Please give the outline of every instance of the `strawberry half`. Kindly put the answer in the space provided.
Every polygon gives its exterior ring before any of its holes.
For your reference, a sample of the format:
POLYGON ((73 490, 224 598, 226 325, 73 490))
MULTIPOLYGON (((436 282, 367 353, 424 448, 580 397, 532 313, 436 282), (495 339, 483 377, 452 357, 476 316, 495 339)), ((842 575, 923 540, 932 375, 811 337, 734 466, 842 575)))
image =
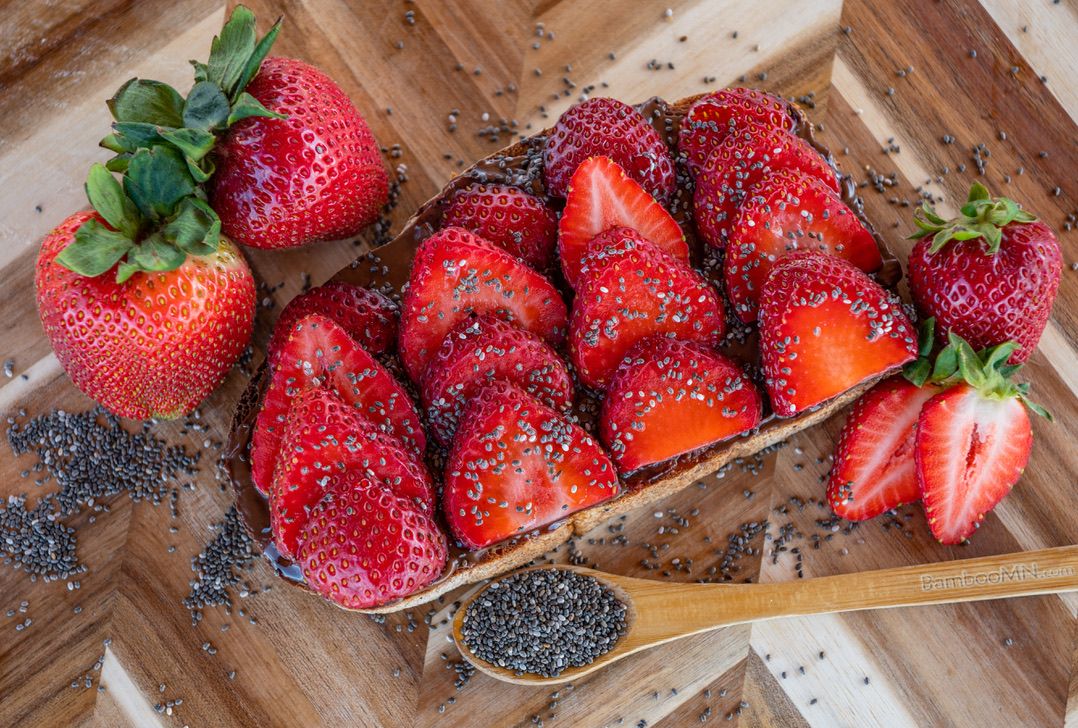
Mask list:
POLYGON ((547 138, 543 152, 544 178, 548 193, 557 197, 565 197, 577 168, 589 157, 600 156, 610 157, 652 196, 663 202, 670 200, 675 188, 674 164, 667 147, 661 136, 636 109, 616 99, 599 97, 587 100, 572 107, 563 113, 547 138))
POLYGON ((569 341, 570 357, 582 382, 597 389, 605 389, 621 361, 636 342, 653 335, 717 344, 725 333, 723 304, 711 284, 693 269, 649 243, 633 237, 621 237, 615 246, 593 248, 586 260, 571 314, 569 341))
POLYGON ((737 129, 722 140, 710 155, 697 176, 693 199, 694 219, 699 233, 710 246, 720 249, 724 248, 733 230, 739 208, 748 196, 754 194, 754 188, 768 173, 781 169, 797 170, 818 179, 836 194, 840 192, 838 175, 822 156, 807 142, 784 130, 750 126, 737 129))
POLYGON ((516 187, 496 184, 473 184, 456 191, 450 199, 442 220, 443 226, 463 227, 496 244, 540 271, 548 269, 553 262, 557 238, 558 222, 557 215, 543 200, 516 187))
POLYGON ((425 450, 426 442, 418 413, 413 402, 401 385, 383 366, 353 340, 341 326, 322 314, 309 314, 297 322, 288 338, 279 348, 270 364, 271 379, 255 422, 251 444, 252 478, 260 492, 267 493, 272 479, 289 410, 295 398, 309 387, 327 386, 377 427, 399 439, 408 450, 419 456, 425 450))
POLYGON ((793 131, 797 123, 790 104, 781 98, 755 89, 741 88, 728 88, 707 94, 694 102, 681 122, 678 140, 678 150, 695 178, 712 152, 730 134, 745 126, 793 131))
POLYGON ((920 501, 920 489, 915 472, 914 451, 915 426, 924 403, 940 391, 939 387, 914 385, 901 376, 894 376, 878 384, 855 402, 839 436, 827 492, 828 501, 835 514, 848 520, 859 521, 870 519, 900 505, 920 501))
POLYGON ((380 430, 329 389, 316 387, 305 391, 296 398, 288 414, 269 496, 272 528, 279 552, 291 559, 297 552, 299 535, 307 520, 309 511, 323 496, 328 485, 348 472, 355 471, 410 501, 416 508, 432 512, 435 504, 434 488, 425 467, 393 437, 380 430))
POLYGON ((438 349, 445 337, 456 324, 474 314, 492 313, 534 333, 556 347, 565 337, 567 312, 566 307, 559 293, 547 279, 510 254, 488 241, 461 228, 450 227, 437 232, 421 244, 414 258, 402 308, 399 345, 401 360, 413 382, 420 382, 428 362, 438 349))
POLYGON ((917 338, 912 325, 896 299, 859 269, 842 259, 816 252, 805 251, 788 254, 774 266, 761 294, 759 318, 761 361, 773 410, 784 418, 815 406, 874 376, 885 373, 917 357, 917 338))
POLYGON ((572 403, 573 385, 566 366, 554 350, 533 334, 490 314, 460 322, 445 338, 440 348, 428 365, 422 384, 422 399, 430 433, 445 446, 450 445, 460 417, 468 403, 481 389, 498 379, 510 381, 555 410, 566 411, 572 403))
POLYGON ((759 293, 774 262, 793 250, 815 250, 843 258, 866 272, 874 272, 882 266, 882 259, 876 241, 850 208, 824 184, 814 177, 792 169, 782 169, 770 173, 752 188, 751 194, 742 203, 733 226, 724 261, 726 291, 736 314, 746 323, 756 322, 759 293))
POLYGON ((613 464, 598 443, 581 428, 515 386, 499 380, 483 390, 469 404, 457 433, 446 469, 443 503, 446 519, 453 534, 466 548, 476 549, 541 528, 581 510, 614 497, 618 491, 618 480, 613 464))
POLYGON ((600 437, 623 474, 653 463, 661 462, 751 430, 759 424, 762 414, 761 397, 753 384, 736 363, 704 345, 664 338, 649 338, 638 343, 623 360, 612 381, 603 404, 600 420, 600 437))
POLYGON ((298 558, 307 584, 314 591, 345 608, 356 609, 377 607, 417 592, 437 579, 445 570, 448 554, 445 537, 430 515, 415 508, 409 501, 353 471, 330 485, 327 494, 313 508, 302 532, 298 558))
POLYGON ((308 314, 322 314, 335 321, 358 343, 371 354, 379 354, 393 349, 396 345, 398 308, 394 303, 381 293, 359 286, 341 281, 330 281, 295 297, 285 306, 275 324, 268 349, 270 356, 282 346, 299 320, 308 314))
MULTIPOLYGON (((958 544, 965 540, 977 529, 987 513, 1008 493, 1021 475, 1029 459, 1032 445, 1032 430, 1027 408, 1051 421, 1052 417, 1046 410, 1028 399, 1029 383, 1015 383, 1011 379, 1020 366, 1007 363, 1021 345, 1014 340, 975 353, 969 343, 952 331, 948 335, 948 345, 938 353, 929 381, 949 388, 925 402, 917 421, 914 448, 916 475, 928 523, 933 535, 943 544, 958 544)), ((910 367, 906 376, 923 380, 929 368, 910 367)), ((932 341, 932 330, 928 329, 927 340, 932 341)))
POLYGON ((616 162, 606 157, 592 157, 581 163, 572 176, 565 205, 559 224, 558 250, 564 276, 571 287, 576 288, 581 260, 585 254, 592 239, 613 227, 630 227, 649 241, 685 263, 689 262, 689 250, 680 226, 666 210, 643 188, 626 174, 616 162))

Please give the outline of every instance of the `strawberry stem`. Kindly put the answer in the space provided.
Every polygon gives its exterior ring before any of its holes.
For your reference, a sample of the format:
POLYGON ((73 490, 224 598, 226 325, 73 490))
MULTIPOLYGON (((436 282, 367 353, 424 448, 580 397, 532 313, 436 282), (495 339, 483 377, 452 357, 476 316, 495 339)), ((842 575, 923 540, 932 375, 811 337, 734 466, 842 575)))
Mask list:
POLYGON ((1036 217, 1021 209, 1017 203, 1006 197, 993 198, 986 187, 977 181, 971 187, 967 201, 962 207, 959 215, 949 220, 943 219, 927 201, 915 215, 914 221, 919 229, 908 238, 919 239, 932 235, 932 243, 928 252, 935 253, 952 240, 962 241, 983 238, 986 243, 986 254, 996 254, 1002 241, 1002 228, 1013 222, 1034 222, 1036 217))

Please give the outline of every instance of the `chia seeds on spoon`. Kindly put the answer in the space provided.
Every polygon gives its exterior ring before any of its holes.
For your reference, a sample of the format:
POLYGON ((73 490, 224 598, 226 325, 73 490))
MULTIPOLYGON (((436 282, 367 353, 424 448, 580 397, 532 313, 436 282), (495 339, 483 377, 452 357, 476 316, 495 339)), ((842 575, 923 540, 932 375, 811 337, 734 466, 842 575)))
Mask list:
POLYGON ((598 580, 593 577, 562 569, 543 569, 522 572, 493 583, 469 605, 462 624, 462 637, 473 653, 490 663, 513 671, 518 675, 528 673, 546 677, 555 677, 568 668, 586 665, 611 650, 626 630, 626 605, 598 580))

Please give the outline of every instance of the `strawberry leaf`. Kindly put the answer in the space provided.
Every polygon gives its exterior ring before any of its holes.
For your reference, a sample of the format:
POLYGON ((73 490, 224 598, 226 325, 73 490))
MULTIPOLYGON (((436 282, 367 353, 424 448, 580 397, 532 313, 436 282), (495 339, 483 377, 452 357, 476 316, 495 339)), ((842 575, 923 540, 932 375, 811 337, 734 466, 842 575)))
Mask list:
POLYGON ((209 255, 217 250, 220 238, 221 221, 213 209, 205 202, 193 196, 184 198, 176 215, 162 230, 163 237, 181 250, 194 255, 209 255))
POLYGON ((209 81, 203 81, 195 84, 187 97, 183 112, 183 123, 185 127, 206 131, 222 128, 226 125, 230 111, 230 107, 228 99, 219 86, 209 81))
POLYGON ((184 104, 183 97, 169 85, 157 81, 134 78, 125 83, 107 103, 109 109, 114 119, 119 122, 137 122, 163 126, 177 127, 181 125, 182 111, 184 104))
POLYGON ((233 11, 229 19, 223 27, 219 36, 215 36, 212 42, 210 56, 205 70, 206 80, 215 84, 230 97, 241 88, 239 84, 246 74, 248 63, 255 51, 256 45, 255 16, 247 7, 239 5, 233 11))
POLYGON ((140 225, 139 211, 132 201, 125 195, 121 186, 114 176, 102 164, 96 164, 91 167, 85 186, 87 196, 92 206, 111 227, 129 240, 136 239, 140 225))
POLYGON ((235 104, 239 102, 239 92, 243 91, 258 71, 262 62, 268 54, 279 33, 283 21, 283 17, 278 17, 276 22, 257 44, 248 58, 237 85, 231 96, 235 104))
POLYGON ((918 239, 933 235, 933 240, 928 253, 935 253, 952 240, 965 241, 984 238, 986 253, 990 255, 997 253, 1002 241, 1002 230, 1007 224, 1033 222, 1037 218, 1020 208, 1016 202, 1007 198, 992 198, 986 187, 979 183, 973 183, 967 201, 961 208, 960 215, 950 220, 943 220, 928 203, 924 203, 921 209, 915 213, 914 222, 918 230, 910 235, 909 239, 918 239))
POLYGON ((74 272, 87 277, 95 277, 104 273, 113 267, 134 245, 131 239, 119 232, 110 229, 97 220, 93 219, 83 223, 76 232, 74 240, 65 247, 55 258, 56 262, 74 272))
POLYGON ((124 176, 124 190, 145 218, 155 221, 165 219, 172 215, 178 202, 195 191, 196 185, 180 152, 173 146, 160 145, 147 148, 143 148, 134 153, 124 176))
POLYGON ((267 109, 254 97, 244 91, 240 93, 232 107, 227 119, 226 125, 230 126, 243 119, 253 117, 259 117, 281 119, 287 118, 285 115, 267 109))
POLYGON ((133 247, 128 256, 128 261, 143 271, 166 271, 173 270, 181 266, 186 258, 185 253, 164 239, 163 234, 155 233, 133 247))
POLYGON ((191 128, 184 128, 161 132, 161 137, 177 147, 187 159, 197 162, 204 158, 214 146, 215 138, 213 134, 199 129, 191 128))

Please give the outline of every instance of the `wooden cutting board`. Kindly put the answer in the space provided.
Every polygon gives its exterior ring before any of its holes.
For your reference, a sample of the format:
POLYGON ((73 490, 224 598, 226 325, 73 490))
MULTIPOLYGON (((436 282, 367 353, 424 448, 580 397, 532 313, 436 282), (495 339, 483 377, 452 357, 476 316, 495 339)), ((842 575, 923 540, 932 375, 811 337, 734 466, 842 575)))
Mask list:
MULTIPOLYGON (((983 142, 990 154, 983 179, 994 192, 1019 199, 1059 231, 1067 267, 1053 319, 1024 373, 1058 422, 1035 422, 1035 450, 1025 476, 966 548, 947 548, 931 542, 918 507, 855 528, 831 520, 819 501, 840 417, 797 437, 776 452, 738 464, 661 504, 599 528, 550 557, 658 579, 780 580, 1078 543, 1078 365, 1078 234, 1063 227, 1075 210, 1078 4, 1037 0, 746 2, 633 2, 557 0, 458 2, 252 2, 264 24, 284 13, 285 28, 276 51, 313 61, 339 80, 370 121, 402 183, 396 227, 461 167, 511 141, 513 132, 545 127, 586 89, 636 102, 654 94, 674 98, 737 82, 804 97, 844 170, 862 182, 867 212, 892 247, 904 255, 919 188, 927 187, 953 213, 976 173, 973 147, 983 142), (504 119, 507 130, 494 141, 476 131, 504 119)), ((447 638, 451 602, 377 622, 335 609, 276 581, 264 563, 244 575, 254 594, 236 601, 244 616, 211 609, 197 628, 180 602, 189 589, 190 559, 209 540, 230 499, 214 480, 212 442, 195 490, 181 493, 178 515, 120 498, 93 525, 80 516, 80 554, 89 567, 78 588, 30 581, 20 572, 0 566, 0 725, 453 725, 678 726, 730 719, 733 725, 1078 726, 1078 599, 1053 597, 781 621, 694 637, 626 660, 607 671, 558 691, 504 685, 478 675, 456 690, 458 656, 447 638), (152 706, 179 698, 170 717, 152 706), (89 672, 93 689, 69 688, 89 672)), ((89 164, 106 156, 94 146, 109 121, 102 99, 136 73, 185 86, 188 58, 204 56, 224 11, 211 0, 51 4, 0 1, 0 214, 0 290, 4 291, 0 359, 15 358, 15 379, 0 379, 0 412, 90 407, 60 370, 36 322, 31 274, 38 242, 52 226, 83 203, 81 184, 89 164)), ((306 272, 317 284, 362 251, 370 238, 286 253, 247 255, 277 309, 300 290, 306 272)), ((194 450, 223 437, 244 377, 238 372, 201 408, 208 431, 184 434, 178 424, 159 425, 157 432, 194 450)), ((18 474, 30 464, 0 445, 0 495, 39 491, 18 474)), ((260 309, 256 342, 263 345, 276 310, 260 309)))

